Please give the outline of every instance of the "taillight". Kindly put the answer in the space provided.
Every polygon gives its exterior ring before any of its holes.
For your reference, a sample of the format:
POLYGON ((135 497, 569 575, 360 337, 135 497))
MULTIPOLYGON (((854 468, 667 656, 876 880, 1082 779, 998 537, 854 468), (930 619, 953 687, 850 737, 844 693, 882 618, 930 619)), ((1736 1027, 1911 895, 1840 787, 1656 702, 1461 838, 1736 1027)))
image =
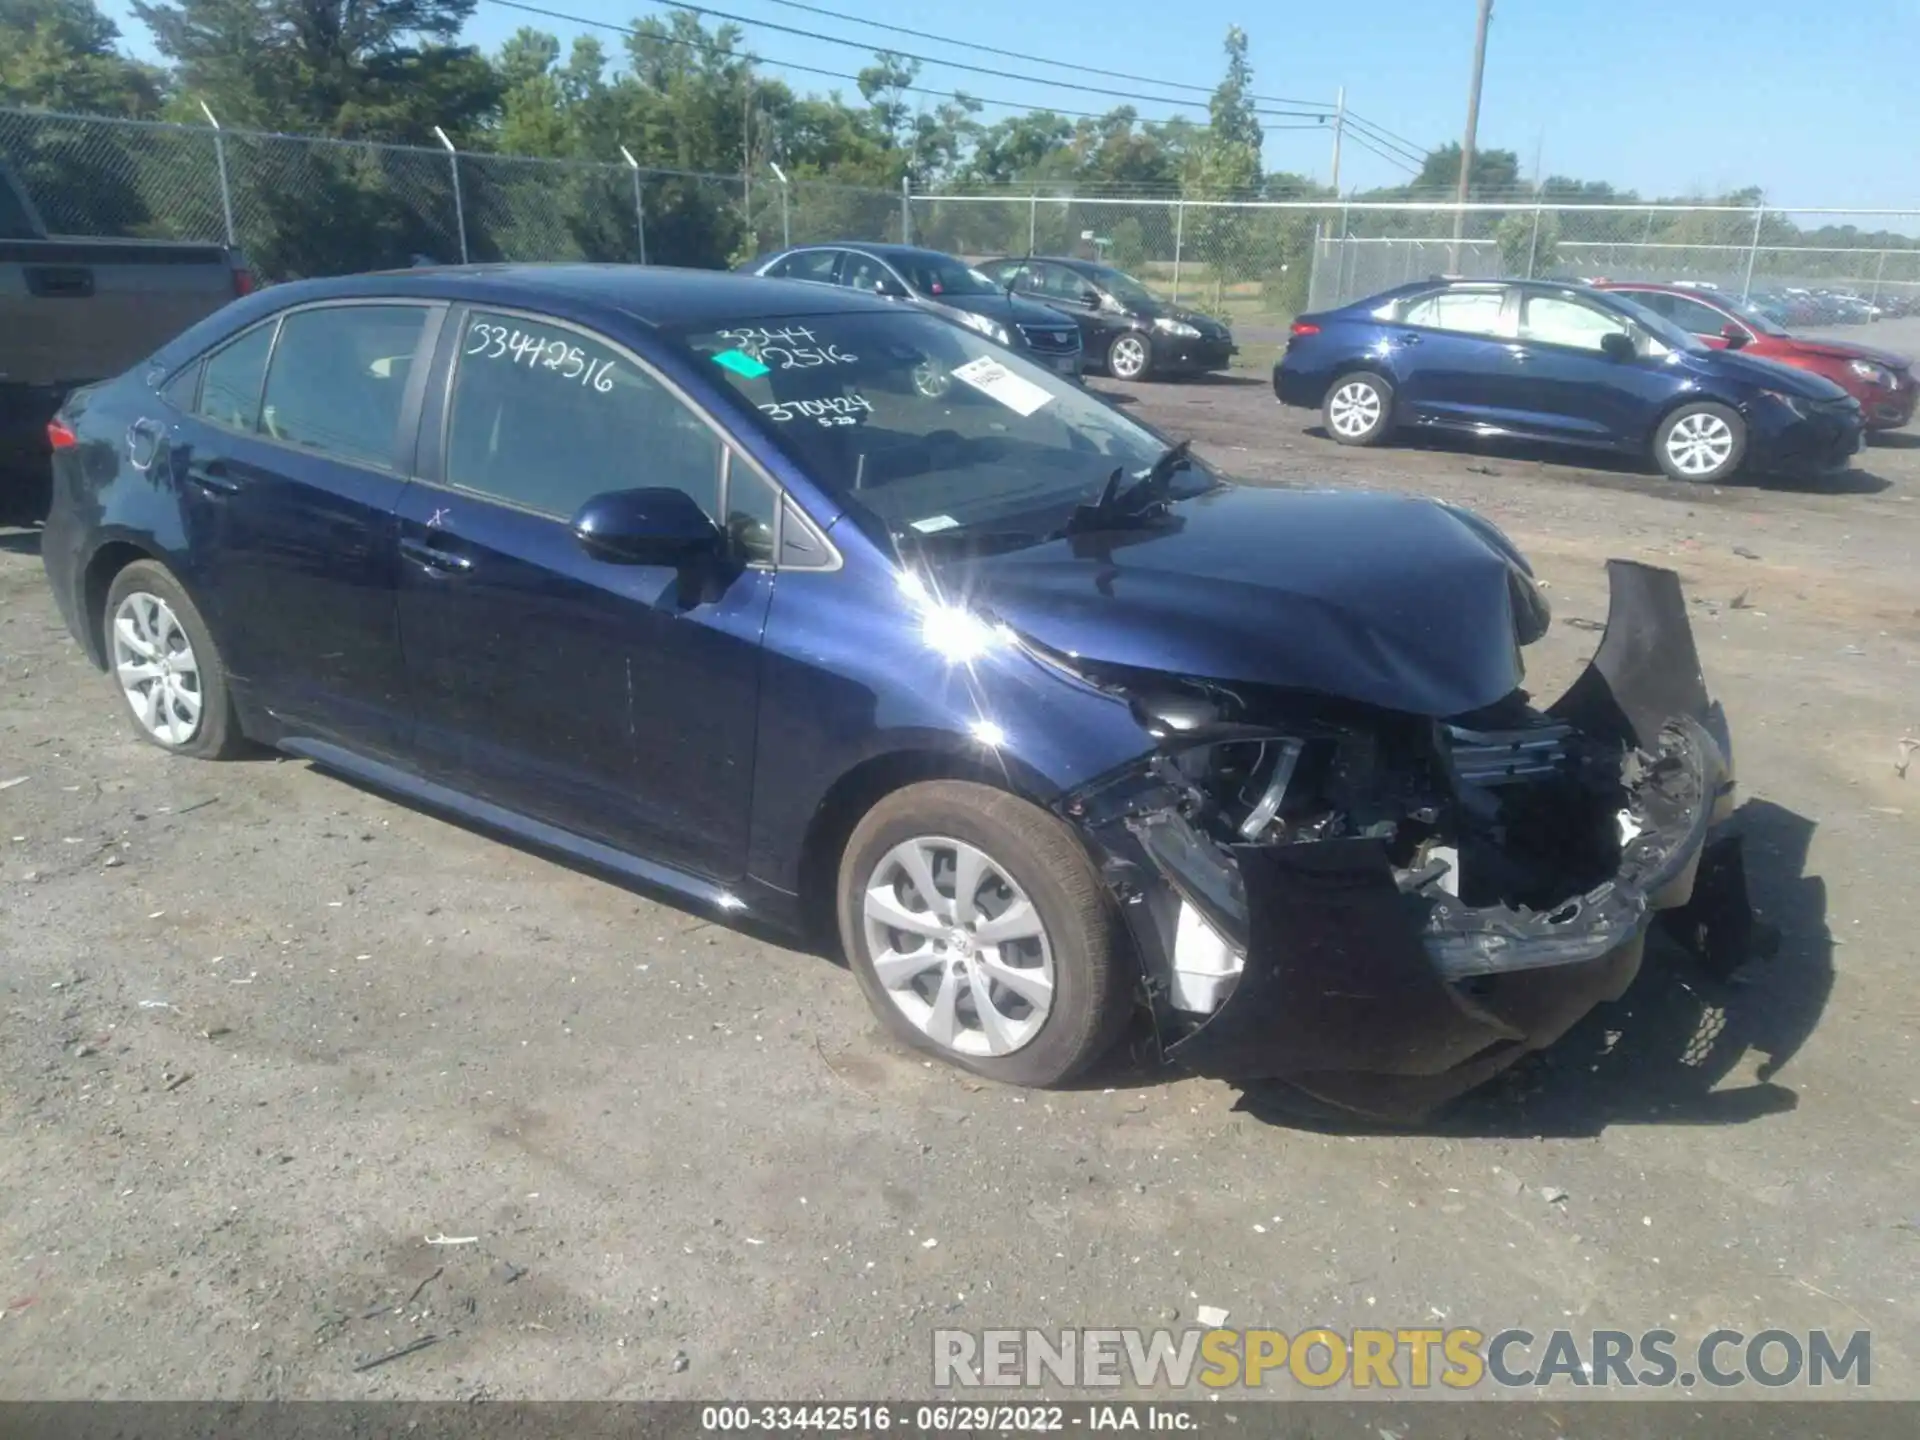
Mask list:
POLYGON ((236 267, 233 271, 233 284, 235 297, 243 297, 252 293, 255 288, 255 281, 249 269, 242 267, 236 267))
POLYGON ((1316 324, 1307 322, 1295 321, 1290 327, 1290 336, 1310 336, 1320 333, 1320 327, 1316 324))
POLYGON ((76 433, 62 421, 55 419, 47 423, 46 432, 50 445, 55 450, 77 447, 78 441, 76 433))

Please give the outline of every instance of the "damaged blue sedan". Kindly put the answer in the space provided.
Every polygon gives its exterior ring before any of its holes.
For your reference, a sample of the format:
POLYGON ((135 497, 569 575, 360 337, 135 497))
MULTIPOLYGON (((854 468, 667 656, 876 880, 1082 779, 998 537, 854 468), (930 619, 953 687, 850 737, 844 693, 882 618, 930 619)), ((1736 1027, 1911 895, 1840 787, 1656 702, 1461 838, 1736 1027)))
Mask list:
POLYGON ((900 1039, 995 1080, 1051 1086, 1085 1071, 1142 1015, 1167 1060, 1230 1079, 1276 1078, 1368 1115, 1421 1114, 1546 1044, 1633 982, 1655 917, 1715 965, 1737 961, 1749 921, 1736 844, 1715 832, 1734 804, 1728 727, 1704 686, 1675 576, 1633 563, 1612 566, 1613 609, 1598 653, 1568 694, 1542 707, 1523 690, 1523 653, 1550 621, 1529 565, 1492 523, 1431 499, 1241 484, 1072 383, 944 317, 806 283, 622 267, 470 267, 290 283, 234 303, 123 377, 76 393, 50 427, 57 483, 42 553, 62 614, 143 737, 172 752, 212 760, 259 743, 729 916, 836 936, 877 1016, 900 1039))

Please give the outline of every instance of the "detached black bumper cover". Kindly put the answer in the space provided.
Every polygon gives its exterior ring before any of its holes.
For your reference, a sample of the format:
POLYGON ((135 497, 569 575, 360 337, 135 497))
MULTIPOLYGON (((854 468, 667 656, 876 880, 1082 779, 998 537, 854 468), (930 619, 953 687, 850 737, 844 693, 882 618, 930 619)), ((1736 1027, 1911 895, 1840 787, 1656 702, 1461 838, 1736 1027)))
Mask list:
POLYGON ((1247 958, 1235 988, 1220 1009, 1167 1053, 1196 1072, 1240 1080, 1284 1077, 1331 1103, 1388 1119, 1418 1115, 1478 1085, 1525 1054, 1553 1043, 1598 1003, 1620 997, 1638 974, 1649 926, 1657 912, 1685 910, 1687 941, 1723 964, 1729 926, 1739 939, 1748 913, 1735 839, 1709 846, 1709 829, 1732 806, 1732 754, 1720 710, 1708 701, 1676 575, 1651 567, 1613 561, 1608 629, 1594 659, 1551 713, 1589 735, 1616 738, 1654 757, 1633 787, 1648 826, 1627 845, 1615 877, 1549 913, 1527 913, 1402 894, 1382 842, 1362 839, 1284 846, 1245 846, 1234 849, 1247 904, 1247 958))

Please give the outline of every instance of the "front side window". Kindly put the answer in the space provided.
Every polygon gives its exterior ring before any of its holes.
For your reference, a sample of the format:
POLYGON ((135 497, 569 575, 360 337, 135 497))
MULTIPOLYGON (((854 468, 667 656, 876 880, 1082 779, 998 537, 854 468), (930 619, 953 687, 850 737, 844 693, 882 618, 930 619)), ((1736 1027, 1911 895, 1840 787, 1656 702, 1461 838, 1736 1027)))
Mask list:
POLYGON ((1092 271, 1094 282, 1128 309, 1150 311, 1160 306, 1159 298, 1141 282, 1126 273, 1107 267, 1102 267, 1092 271))
MULTIPOLYGON (((868 531, 899 543, 964 531, 1044 535, 1060 525, 1076 504, 1096 498, 1116 470, 1131 478, 1144 472, 1165 449, 1160 439, 1102 401, 963 327, 918 310, 814 316, 762 316, 718 329, 684 330, 671 336, 691 361, 730 387, 752 409, 763 432, 798 465, 854 512, 868 531)), ((1174 478, 1174 494, 1192 494, 1214 482, 1197 461, 1174 478)))
POLYGON ((270 322, 250 330, 207 358, 195 413, 219 425, 245 432, 258 431, 262 391, 276 326, 270 322))
POLYGON ((1669 296, 1673 308, 1663 312, 1684 329, 1696 335, 1719 336, 1730 322, 1727 316, 1707 305, 1680 296, 1669 296))
POLYGON ((1079 273, 1058 264, 1039 267, 1040 275, 1036 291, 1043 298, 1084 304, 1089 302, 1092 291, 1090 283, 1079 273))
POLYGON ((1625 318, 1563 296, 1531 295, 1524 300, 1521 324, 1521 337, 1533 342, 1566 346, 1597 352, 1603 350, 1603 339, 1610 334, 1631 335, 1625 318))
POLYGON ((944 255, 914 254, 900 256, 895 262, 910 288, 922 295, 937 298, 997 294, 1001 288, 992 279, 958 260, 944 255))
POLYGON ((604 493, 641 488, 677 488, 690 495, 716 523, 720 520, 721 440, 682 400, 620 350, 584 332, 526 317, 475 310, 468 315, 460 343, 452 389, 444 479, 455 487, 562 519, 571 517, 588 499, 604 493))
POLYGON ((848 252, 840 273, 840 283, 845 286, 869 292, 881 291, 894 278, 886 266, 875 257, 857 252, 848 252))
POLYGON ((266 383, 260 428, 274 439, 351 463, 392 467, 407 380, 426 323, 427 309, 418 305, 370 305, 327 306, 293 313, 283 318, 266 383))
POLYGON ((1401 316, 1401 322, 1410 325, 1483 336, 1503 336, 1511 334, 1511 329, 1503 319, 1506 292, 1498 290, 1459 290, 1439 292, 1415 299, 1407 305, 1401 316))

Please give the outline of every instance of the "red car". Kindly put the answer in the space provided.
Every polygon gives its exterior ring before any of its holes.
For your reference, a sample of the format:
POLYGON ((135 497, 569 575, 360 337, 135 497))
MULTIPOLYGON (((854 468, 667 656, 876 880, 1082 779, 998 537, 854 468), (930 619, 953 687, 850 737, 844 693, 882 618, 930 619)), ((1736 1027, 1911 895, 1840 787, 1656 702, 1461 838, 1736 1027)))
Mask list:
POLYGON ((1750 304, 1723 292, 1638 282, 1600 281, 1593 287, 1621 294, 1673 322, 1714 348, 1737 348, 1753 356, 1813 371, 1836 383, 1859 401, 1869 430, 1890 430, 1907 424, 1914 416, 1918 391, 1910 358, 1854 343, 1794 335, 1750 304))

